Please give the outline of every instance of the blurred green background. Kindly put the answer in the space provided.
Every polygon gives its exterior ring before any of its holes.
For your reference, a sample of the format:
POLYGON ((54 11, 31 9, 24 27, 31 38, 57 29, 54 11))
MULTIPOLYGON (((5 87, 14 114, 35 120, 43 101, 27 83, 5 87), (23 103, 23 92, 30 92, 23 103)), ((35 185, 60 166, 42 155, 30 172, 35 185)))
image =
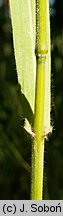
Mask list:
MULTIPOLYGON (((11 21, 9 9, 8 4, 8 0, 0 0, 0 200, 5 199, 30 199, 31 171, 30 173, 31 157, 31 138, 25 131, 21 125, 23 125, 22 110, 20 86, 18 82, 15 62, 13 46, 12 33, 11 21)), ((47 141, 45 141, 45 147, 44 180, 44 192, 43 199, 63 199, 63 0, 50 0, 50 6, 51 28, 51 84, 52 101, 51 106, 51 123, 53 127, 53 131, 51 136, 49 136, 47 141)))

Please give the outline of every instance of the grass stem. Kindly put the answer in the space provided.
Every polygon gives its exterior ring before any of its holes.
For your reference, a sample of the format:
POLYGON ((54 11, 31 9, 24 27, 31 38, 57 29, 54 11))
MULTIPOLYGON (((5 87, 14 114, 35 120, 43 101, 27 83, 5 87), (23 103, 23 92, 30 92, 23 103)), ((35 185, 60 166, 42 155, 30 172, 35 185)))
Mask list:
POLYGON ((36 38, 36 82, 35 99, 35 109, 34 126, 35 138, 34 138, 32 146, 32 178, 31 195, 32 193, 31 199, 36 200, 42 200, 43 194, 43 177, 44 159, 44 138, 43 134, 44 130, 44 110, 45 92, 45 65, 48 51, 47 48, 47 36, 46 19, 46 15, 47 17, 46 10, 46 2, 48 1, 44 0, 37 0, 36 5, 37 8, 36 9, 37 13, 36 18, 36 27, 37 31, 36 38))

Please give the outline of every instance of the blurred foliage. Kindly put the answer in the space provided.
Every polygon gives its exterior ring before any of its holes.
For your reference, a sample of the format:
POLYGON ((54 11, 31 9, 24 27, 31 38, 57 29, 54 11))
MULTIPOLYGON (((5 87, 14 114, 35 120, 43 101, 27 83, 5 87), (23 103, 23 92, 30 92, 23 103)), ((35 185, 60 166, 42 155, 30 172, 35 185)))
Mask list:
MULTIPOLYGON (((8 0, 0 0, 0 199, 30 199, 30 175, 31 153, 31 138, 28 133, 27 134, 23 128, 24 119, 22 117, 23 113, 23 109, 26 109, 26 106, 22 108, 22 102, 21 104, 22 99, 21 95, 20 86, 18 82, 15 63, 13 47, 11 23, 10 14, 8 6, 8 0)), ((56 0, 51 7, 51 36, 52 40, 51 44, 52 64, 52 73, 51 78, 52 82, 51 89, 52 93, 51 116, 51 121, 53 128, 52 134, 45 143, 45 157, 44 180, 44 199, 63 199, 63 141, 63 0, 56 0)))
POLYGON ((45 169, 47 172, 47 179, 48 185, 49 199, 61 199, 59 200, 63 199, 63 168, 62 170, 63 164, 63 0, 55 0, 54 3, 54 4, 51 8, 52 11, 51 16, 51 36, 52 40, 51 45, 51 72, 52 70, 51 76, 51 80, 52 82, 51 87, 52 95, 51 114, 51 123, 53 127, 53 132, 51 137, 49 137, 49 141, 45 143, 45 159, 46 163, 45 165, 45 169), (56 11, 55 12, 55 13, 52 12, 56 11))

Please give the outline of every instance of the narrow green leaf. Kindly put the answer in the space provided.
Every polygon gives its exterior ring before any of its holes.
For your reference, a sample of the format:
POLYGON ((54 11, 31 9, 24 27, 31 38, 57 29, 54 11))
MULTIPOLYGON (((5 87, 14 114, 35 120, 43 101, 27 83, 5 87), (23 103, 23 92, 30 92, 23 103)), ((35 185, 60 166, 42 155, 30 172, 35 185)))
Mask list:
MULTIPOLYGON (((14 47, 15 55, 16 65, 18 76, 18 80, 21 86, 21 90, 29 104, 34 114, 34 107, 35 89, 35 79, 36 67, 35 50, 35 30, 36 32, 35 25, 36 20, 35 17, 35 0, 10 0, 10 7, 12 23, 13 35, 14 47)), ((28 110, 27 111, 28 113, 28 110)))

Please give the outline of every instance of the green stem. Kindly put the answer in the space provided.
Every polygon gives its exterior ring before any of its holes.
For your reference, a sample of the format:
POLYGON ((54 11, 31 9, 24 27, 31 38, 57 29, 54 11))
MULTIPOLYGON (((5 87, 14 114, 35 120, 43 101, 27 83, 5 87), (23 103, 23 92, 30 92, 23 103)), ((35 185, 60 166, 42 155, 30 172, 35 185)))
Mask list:
POLYGON ((36 64, 37 62, 36 71, 36 83, 35 100, 35 110, 34 127, 35 137, 33 141, 32 154, 32 181, 31 192, 32 194, 31 199, 36 200, 42 200, 43 192, 43 176, 44 158, 44 139, 43 135, 44 127, 44 107, 45 83, 45 66, 47 51, 48 53, 47 46, 47 39, 46 22, 46 0, 37 0, 37 28, 36 53, 36 64))

